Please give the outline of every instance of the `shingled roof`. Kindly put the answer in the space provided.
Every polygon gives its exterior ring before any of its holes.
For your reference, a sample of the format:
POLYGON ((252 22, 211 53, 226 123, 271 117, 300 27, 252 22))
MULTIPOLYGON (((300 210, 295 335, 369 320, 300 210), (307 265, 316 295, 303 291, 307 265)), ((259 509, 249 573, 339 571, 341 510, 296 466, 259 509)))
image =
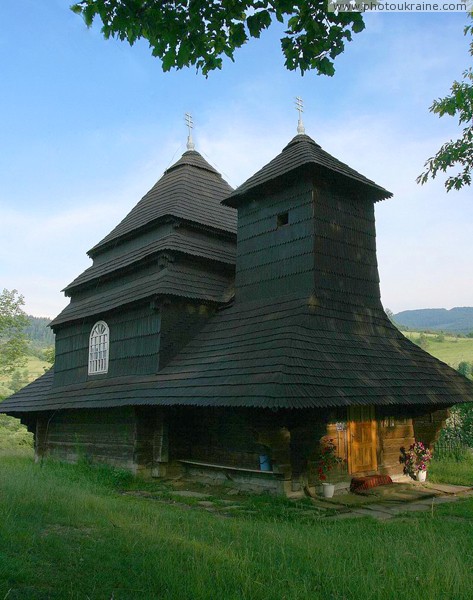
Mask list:
POLYGON ((199 236, 188 232, 184 233, 178 229, 169 234, 142 247, 129 250, 122 255, 89 267, 62 291, 69 292, 82 285, 115 273, 139 262, 145 260, 161 251, 173 251, 230 265, 235 265, 236 246, 234 242, 215 238, 199 236))
POLYGON ((218 230, 235 234, 237 217, 235 211, 220 204, 233 190, 221 176, 198 152, 192 150, 185 152, 177 162, 165 171, 164 175, 119 224, 104 238, 90 250, 89 254, 93 256, 120 238, 127 237, 133 232, 148 226, 164 216, 171 215, 218 230))
POLYGON ((125 377, 97 380, 65 388, 55 387, 44 393, 47 382, 44 377, 3 402, 2 412, 19 412, 66 408, 108 407, 127 405, 172 405, 283 408, 335 407, 354 405, 388 406, 392 405, 433 406, 446 405, 473 400, 473 384, 453 369, 425 352, 407 339, 391 324, 382 311, 360 310, 355 314, 350 307, 323 303, 315 299, 286 298, 277 302, 236 304, 218 313, 199 334, 158 375, 143 377, 125 377))
POLYGON ((289 142, 282 152, 240 186, 222 203, 227 206, 237 207, 242 198, 250 191, 287 174, 303 167, 314 166, 340 175, 344 178, 351 180, 368 187, 378 200, 390 198, 393 194, 329 154, 307 134, 298 134, 289 142))
POLYGON ((157 273, 138 275, 131 281, 110 289, 79 300, 72 300, 68 306, 50 323, 51 327, 67 322, 83 318, 90 315, 95 315, 156 295, 177 296, 192 299, 205 300, 218 303, 224 303, 229 301, 233 293, 233 275, 212 271, 200 265, 180 264, 171 264, 157 273))

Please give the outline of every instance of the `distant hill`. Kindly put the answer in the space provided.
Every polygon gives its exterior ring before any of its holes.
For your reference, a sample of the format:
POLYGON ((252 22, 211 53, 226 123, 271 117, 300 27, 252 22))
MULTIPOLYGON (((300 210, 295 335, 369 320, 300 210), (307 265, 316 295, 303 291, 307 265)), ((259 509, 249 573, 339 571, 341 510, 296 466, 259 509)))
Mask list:
POLYGON ((424 330, 436 330, 455 333, 468 333, 473 332, 473 307, 456 307, 449 310, 441 308, 437 309, 422 309, 402 311, 393 316, 397 324, 403 326, 413 329, 424 330))
POLYGON ((35 346, 46 347, 54 345, 54 334, 48 325, 51 320, 50 318, 28 316, 30 324, 24 330, 28 338, 32 341, 35 346))

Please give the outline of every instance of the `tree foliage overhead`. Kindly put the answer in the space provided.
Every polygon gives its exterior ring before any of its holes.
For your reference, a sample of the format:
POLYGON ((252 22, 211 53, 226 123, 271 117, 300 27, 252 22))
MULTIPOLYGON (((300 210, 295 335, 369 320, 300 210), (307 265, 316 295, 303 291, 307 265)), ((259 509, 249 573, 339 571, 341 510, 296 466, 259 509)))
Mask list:
POLYGON ((127 41, 132 45, 141 38, 148 40, 153 56, 161 59, 164 71, 194 65, 206 75, 212 70, 221 68, 224 54, 233 61, 235 50, 241 47, 251 38, 256 38, 275 21, 285 24, 285 34, 281 41, 281 47, 285 60, 285 66, 290 70, 299 70, 303 73, 314 68, 319 74, 334 75, 333 60, 344 50, 345 42, 352 40, 352 34, 362 31, 365 26, 361 14, 354 12, 337 13, 327 11, 327 0, 116 0, 80 0, 71 7, 75 13, 82 15, 87 26, 91 26, 96 16, 102 21, 102 32, 105 38, 116 38, 127 41))
MULTIPOLYGON (((417 178, 417 182, 423 184, 430 178, 434 179, 439 172, 444 172, 453 167, 460 167, 460 172, 447 178, 445 185, 447 191, 454 189, 458 190, 464 186, 471 184, 473 165, 473 71, 471 67, 463 73, 463 80, 459 82, 454 80, 449 95, 444 98, 435 100, 429 110, 441 117, 445 115, 457 116, 460 125, 465 125, 460 138, 456 140, 451 140, 443 145, 434 157, 429 158, 425 164, 426 170, 417 178)), ((466 35, 473 35, 473 25, 467 25, 464 31, 466 35)), ((473 57, 473 40, 470 44, 469 52, 473 57)))
POLYGON ((23 330, 29 323, 27 316, 21 308, 24 304, 23 296, 19 295, 17 290, 10 290, 4 289, 0 296, 0 374, 11 374, 18 367, 23 366, 27 348, 27 340, 23 330))

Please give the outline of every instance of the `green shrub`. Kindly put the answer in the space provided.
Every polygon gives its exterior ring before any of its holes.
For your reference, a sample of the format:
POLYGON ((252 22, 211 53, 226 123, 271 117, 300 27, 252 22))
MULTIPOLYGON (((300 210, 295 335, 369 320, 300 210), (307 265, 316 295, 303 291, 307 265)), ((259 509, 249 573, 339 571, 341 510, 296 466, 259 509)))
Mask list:
POLYGON ((464 376, 467 377, 471 376, 472 372, 472 364, 466 361, 461 361, 458 366, 457 371, 464 376))
POLYGON ((417 339, 413 340, 417 345, 423 349, 425 349, 428 347, 429 343, 428 337, 423 333, 421 333, 419 337, 417 339))
POLYGON ((25 426, 17 419, 0 413, 0 449, 31 448, 33 447, 33 434, 29 432, 25 426))
POLYGON ((466 446, 473 448, 473 402, 461 404, 455 406, 451 409, 449 418, 448 418, 445 426, 441 433, 439 441, 441 443, 446 442, 466 446))

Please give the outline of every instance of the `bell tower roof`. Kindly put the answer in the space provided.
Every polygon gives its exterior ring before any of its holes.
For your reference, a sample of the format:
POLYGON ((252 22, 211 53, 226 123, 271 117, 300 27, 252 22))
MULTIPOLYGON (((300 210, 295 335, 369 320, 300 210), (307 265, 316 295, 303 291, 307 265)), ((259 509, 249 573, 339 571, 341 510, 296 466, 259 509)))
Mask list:
POLYGON ((240 186, 226 199, 222 203, 227 206, 237 207, 251 191, 292 173, 299 169, 305 168, 324 174, 330 173, 341 180, 347 180, 365 188, 374 201, 390 198, 393 194, 328 153, 306 133, 298 133, 284 148, 282 152, 240 186))

